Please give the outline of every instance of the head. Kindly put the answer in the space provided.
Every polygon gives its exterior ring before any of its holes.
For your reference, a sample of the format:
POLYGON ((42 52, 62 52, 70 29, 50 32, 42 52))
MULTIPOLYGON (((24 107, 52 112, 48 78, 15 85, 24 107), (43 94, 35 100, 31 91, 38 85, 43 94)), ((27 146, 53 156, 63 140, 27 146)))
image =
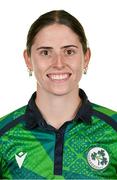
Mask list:
MULTIPOLYGON (((72 67, 76 72, 76 77, 73 76, 74 83, 78 84, 81 78, 81 77, 83 70, 87 68, 89 62, 90 56, 90 50, 87 46, 87 41, 83 27, 77 19, 67 12, 63 10, 55 10, 42 15, 32 24, 29 30, 27 37, 26 49, 24 52, 24 57, 27 65, 30 70, 34 70, 34 71, 37 81, 38 86, 41 87, 43 86, 43 82, 41 82, 47 79, 42 76, 53 78, 56 76, 57 79, 61 78, 62 80, 62 75, 67 78, 71 76, 72 72, 72 67), (41 60, 43 59, 43 55, 47 58, 48 56, 48 62, 47 60, 46 65, 44 65, 45 61, 41 60), (44 66, 48 66, 45 68, 45 72, 41 72, 44 66), (42 54, 36 55, 37 51, 37 49, 40 53, 44 53, 42 54), (58 60, 58 65, 55 65, 55 62, 57 58, 58 60), (68 57, 65 53, 71 53, 68 57), (44 49, 44 51, 40 52, 40 49, 44 49), (60 73, 60 77, 56 75, 60 73), (70 63, 69 59, 73 60, 70 63), (62 71, 61 69, 59 66, 62 66, 62 71), (70 47, 69 45, 74 45, 70 47), (44 73, 46 72, 47 74, 44 73)), ((64 82, 60 83, 57 82, 60 81, 56 79, 55 83, 55 85, 53 80, 51 79, 53 83, 52 87, 56 85, 56 89, 60 89, 57 87, 59 86, 61 90, 62 85, 63 87, 64 82)), ((72 88, 73 87, 73 83, 71 83, 72 88)))
POLYGON ((45 27, 56 23, 59 24, 64 25, 68 27, 78 36, 81 43, 82 44, 83 52, 86 53, 87 49, 87 40, 83 27, 79 21, 73 16, 67 12, 63 10, 55 10, 46 13, 40 16, 31 26, 28 33, 27 38, 27 43, 26 43, 28 55, 30 56, 31 54, 31 48, 34 41, 37 33, 45 27))

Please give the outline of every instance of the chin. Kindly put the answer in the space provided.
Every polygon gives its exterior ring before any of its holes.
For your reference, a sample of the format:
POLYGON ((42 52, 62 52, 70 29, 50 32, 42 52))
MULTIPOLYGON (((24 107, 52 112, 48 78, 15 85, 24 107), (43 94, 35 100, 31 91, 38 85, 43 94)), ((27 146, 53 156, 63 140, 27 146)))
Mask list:
POLYGON ((56 96, 63 96, 68 94, 72 91, 68 90, 63 90, 59 89, 61 90, 56 90, 50 91, 50 93, 56 96))

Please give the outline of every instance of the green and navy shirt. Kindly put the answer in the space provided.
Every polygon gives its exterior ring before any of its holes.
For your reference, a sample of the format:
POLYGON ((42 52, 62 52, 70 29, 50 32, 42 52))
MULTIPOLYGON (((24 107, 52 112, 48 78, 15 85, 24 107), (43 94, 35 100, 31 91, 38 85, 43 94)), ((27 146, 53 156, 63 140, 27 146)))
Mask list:
POLYGON ((88 99, 84 91, 80 89, 79 94, 82 100, 82 105, 73 120, 64 123, 58 130, 51 126, 52 125, 47 124, 35 103, 36 91, 32 96, 27 105, 11 113, 0 119, 0 179, 117 179, 117 112, 113 111, 101 106, 91 103, 88 99))

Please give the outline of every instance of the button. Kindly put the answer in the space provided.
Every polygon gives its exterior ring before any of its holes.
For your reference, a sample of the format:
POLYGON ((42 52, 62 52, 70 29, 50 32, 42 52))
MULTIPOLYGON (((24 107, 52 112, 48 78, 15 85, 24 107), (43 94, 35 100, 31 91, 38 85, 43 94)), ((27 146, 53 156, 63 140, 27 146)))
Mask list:
POLYGON ((59 137, 63 136, 63 133, 62 132, 58 132, 57 131, 56 136, 59 137))

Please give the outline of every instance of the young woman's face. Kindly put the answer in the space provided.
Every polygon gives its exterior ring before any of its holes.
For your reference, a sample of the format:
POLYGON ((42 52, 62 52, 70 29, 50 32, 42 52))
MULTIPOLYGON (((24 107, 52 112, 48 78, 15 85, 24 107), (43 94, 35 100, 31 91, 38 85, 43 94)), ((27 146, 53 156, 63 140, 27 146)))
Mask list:
POLYGON ((76 89, 78 89, 78 84, 81 78, 83 71, 84 68, 87 67, 90 57, 90 52, 88 49, 85 55, 84 55, 83 51, 82 46, 77 35, 68 27, 64 25, 57 24, 53 24, 46 27, 39 31, 35 38, 35 40, 32 46, 31 50, 31 54, 30 58, 25 50, 24 55, 28 67, 34 71, 38 86, 39 91, 45 91, 45 92, 57 95, 63 95, 67 94, 76 89))

